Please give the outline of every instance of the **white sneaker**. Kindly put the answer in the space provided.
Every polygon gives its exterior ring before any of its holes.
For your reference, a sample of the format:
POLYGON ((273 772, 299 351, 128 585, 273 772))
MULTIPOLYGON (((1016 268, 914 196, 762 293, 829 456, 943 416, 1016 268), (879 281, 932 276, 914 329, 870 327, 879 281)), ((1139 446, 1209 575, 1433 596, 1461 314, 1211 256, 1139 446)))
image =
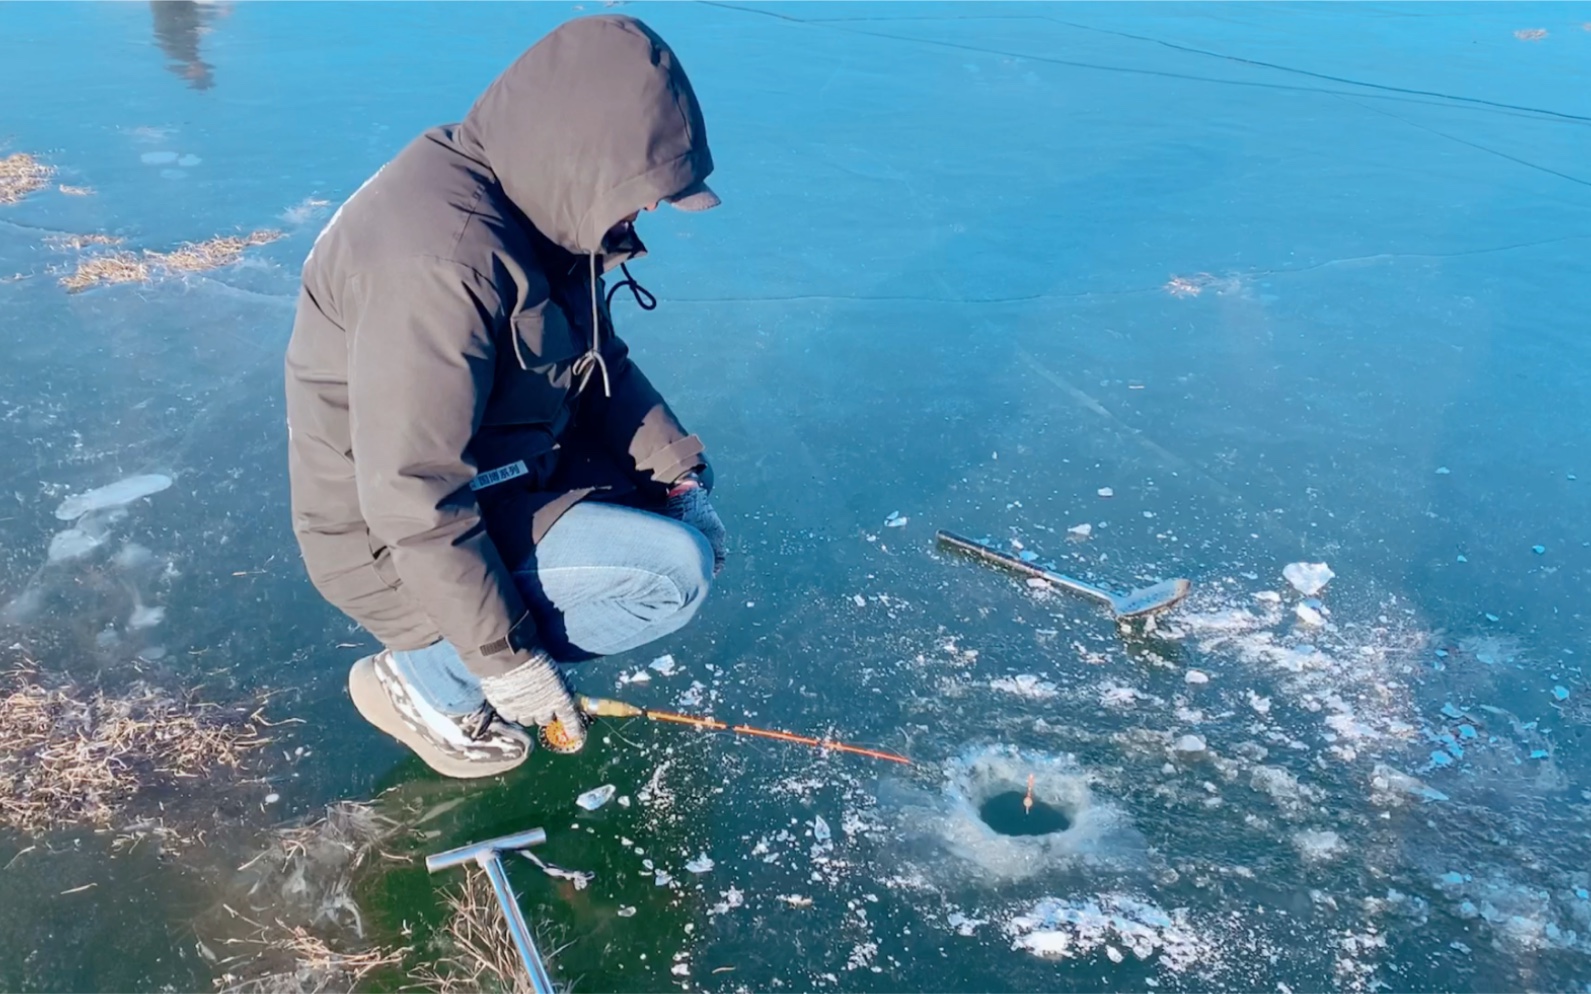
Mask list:
POLYGON ((350 671, 349 688, 354 705, 365 719, 415 752, 429 767, 446 776, 456 778, 479 778, 502 774, 522 764, 533 749, 533 740, 524 730, 502 721, 488 705, 469 715, 448 715, 430 706, 402 680, 387 650, 358 660, 350 671))

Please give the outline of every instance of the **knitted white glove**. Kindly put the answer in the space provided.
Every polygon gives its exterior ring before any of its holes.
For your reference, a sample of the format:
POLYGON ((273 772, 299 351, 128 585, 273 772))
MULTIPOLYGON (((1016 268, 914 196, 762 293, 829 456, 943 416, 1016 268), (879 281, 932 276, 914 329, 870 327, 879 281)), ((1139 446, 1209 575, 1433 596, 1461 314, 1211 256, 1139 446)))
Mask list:
POLYGON ((557 752, 578 752, 585 742, 584 720, 555 661, 543 651, 536 650, 529 661, 500 676, 481 678, 481 686, 487 701, 502 718, 526 727, 541 727, 543 744, 557 752))

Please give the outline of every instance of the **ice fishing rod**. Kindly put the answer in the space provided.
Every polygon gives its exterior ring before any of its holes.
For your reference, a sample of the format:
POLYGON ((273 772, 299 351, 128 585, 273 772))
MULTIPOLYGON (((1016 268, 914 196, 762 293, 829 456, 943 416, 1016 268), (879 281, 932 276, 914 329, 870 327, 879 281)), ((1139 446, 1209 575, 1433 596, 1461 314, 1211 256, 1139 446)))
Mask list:
POLYGON ((577 704, 586 715, 592 717, 642 717, 653 721, 683 725, 707 731, 723 731, 858 755, 908 765, 912 764, 908 758, 895 754, 848 744, 829 739, 822 739, 740 724, 733 725, 716 719, 645 708, 609 698, 582 696, 576 698, 577 704))

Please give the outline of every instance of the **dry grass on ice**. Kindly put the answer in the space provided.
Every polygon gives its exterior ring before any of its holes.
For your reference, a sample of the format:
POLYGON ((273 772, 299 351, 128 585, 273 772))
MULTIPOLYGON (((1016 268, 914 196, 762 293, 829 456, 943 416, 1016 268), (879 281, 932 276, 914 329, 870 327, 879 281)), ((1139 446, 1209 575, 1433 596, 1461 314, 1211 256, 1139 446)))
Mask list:
POLYGON ((55 171, 26 153, 15 153, 0 159, 0 204, 15 204, 25 196, 46 186, 55 171))
MULTIPOLYGON (((170 252, 144 251, 140 255, 125 251, 93 256, 80 260, 74 271, 61 278, 60 283, 73 293, 99 286, 133 282, 149 282, 158 276, 211 271, 239 262, 247 248, 268 244, 284 236, 277 230, 261 230, 239 236, 223 236, 196 243, 187 243, 170 252)), ((96 236, 80 236, 87 240, 96 236)))
MULTIPOLYGON (((510 935, 486 872, 470 867, 463 886, 448 896, 449 915, 445 933, 449 950, 437 966, 422 967, 415 977, 423 989, 441 994, 470 991, 492 991, 501 994, 531 994, 533 988, 510 935)), ((551 958, 544 946, 538 944, 547 958, 551 958)))
POLYGON ((503 994, 529 994, 531 988, 485 872, 469 867, 447 896, 448 917, 443 929, 431 938, 441 958, 429 953, 419 963, 413 947, 385 945, 367 936, 364 919, 353 899, 354 872, 379 861, 410 865, 414 856, 387 851, 419 840, 414 831, 378 813, 370 804, 349 801, 330 806, 324 816, 308 823, 277 829, 269 846, 240 867, 239 891, 220 907, 226 914, 223 932, 238 924, 248 930, 225 937, 212 934, 200 942, 200 953, 221 971, 214 985, 224 994, 272 994, 276 992, 350 990, 378 969, 404 974, 403 988, 445 994, 488 991, 503 994))
POLYGON ((0 826, 33 835, 53 829, 80 826, 108 829, 116 825, 125 807, 139 792, 205 776, 217 768, 239 769, 246 752, 268 742, 257 726, 258 712, 248 716, 187 697, 175 697, 143 684, 119 694, 91 693, 71 684, 46 688, 29 669, 12 671, 8 695, 0 699, 0 826))

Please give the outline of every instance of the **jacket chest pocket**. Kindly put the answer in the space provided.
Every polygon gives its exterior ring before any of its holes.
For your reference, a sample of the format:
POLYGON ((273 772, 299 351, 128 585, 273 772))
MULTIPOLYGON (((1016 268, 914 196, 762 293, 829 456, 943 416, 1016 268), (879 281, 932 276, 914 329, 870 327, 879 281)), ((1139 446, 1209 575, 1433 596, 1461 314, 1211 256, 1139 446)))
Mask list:
POLYGON ((513 314, 509 323, 507 339, 498 350, 493 390, 483 417, 483 425, 512 425, 535 424, 552 426, 555 433, 563 427, 569 395, 574 379, 571 367, 584 351, 583 344, 560 308, 548 301, 513 314))

